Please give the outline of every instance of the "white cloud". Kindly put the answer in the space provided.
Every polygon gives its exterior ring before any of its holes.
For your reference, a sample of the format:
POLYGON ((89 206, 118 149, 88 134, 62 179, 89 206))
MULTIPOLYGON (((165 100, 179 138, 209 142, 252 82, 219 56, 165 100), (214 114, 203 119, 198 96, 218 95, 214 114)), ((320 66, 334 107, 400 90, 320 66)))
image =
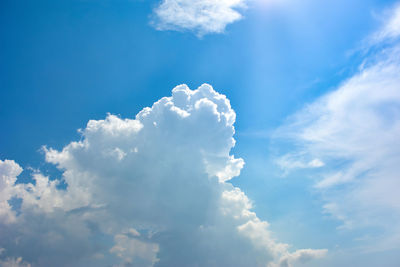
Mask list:
POLYGON ((391 40, 395 39, 400 36, 400 4, 396 4, 395 6, 385 12, 384 11, 383 21, 383 25, 379 31, 378 31, 370 37, 370 39, 373 44, 375 43, 379 43, 387 40, 391 40))
POLYGON ((14 161, 0 161, 0 188, 1 192, 0 245, 4 250, 0 257, 3 261, 22 258, 34 266, 258 266, 285 261, 290 254, 287 244, 279 243, 272 238, 268 223, 257 217, 247 196, 228 181, 239 174, 245 162, 229 154, 236 142, 233 138, 235 115, 227 98, 213 90, 211 86, 205 84, 193 91, 183 84, 173 89, 172 97, 163 97, 150 108, 145 108, 133 119, 123 119, 110 114, 103 120, 91 120, 81 132, 82 141, 72 142, 59 151, 45 147, 46 161, 56 165, 63 173, 63 179, 67 185, 67 189, 58 189, 59 180, 53 180, 39 173, 33 175, 36 184, 15 184, 16 178, 22 170, 14 161), (13 196, 22 199, 22 205, 18 213, 7 203, 13 196))
MULTIPOLYGON (((16 258, 12 258, 0 259, 0 266, 5 267, 30 267, 32 266, 28 263, 24 262, 22 258, 20 257, 16 258)), ((5 250, 4 248, 0 248, 0 256, 2 255, 5 250)))
POLYGON ((228 24, 232 23, 241 19, 242 15, 239 13, 239 9, 245 8, 246 0, 163 0, 154 10, 154 17, 152 24, 159 30, 185 30, 194 31, 199 36, 211 33, 222 33, 228 24))
POLYGON ((269 267, 290 267, 295 266, 296 263, 305 263, 311 260, 311 259, 320 258, 324 257, 328 251, 323 249, 321 250, 301 249, 293 253, 289 253, 281 258, 278 264, 274 264, 274 263, 270 264, 269 267))
MULTIPOLYGON (((325 212, 342 221, 343 225, 338 228, 375 228, 376 237, 370 245, 378 249, 386 249, 400 246, 398 237, 400 233, 400 196, 397 191, 400 186, 400 137, 400 45, 394 42, 366 60, 359 72, 344 82, 335 90, 321 97, 294 115, 289 122, 278 130, 277 135, 292 141, 295 147, 291 154, 280 157, 286 160, 282 166, 288 171, 298 164, 297 162, 304 158, 319 158, 325 165, 315 186, 322 194, 327 203, 324 207, 325 212)), ((372 36, 379 36, 383 39, 396 36, 400 13, 397 7, 387 21, 383 30, 372 36)))
POLYGON ((159 246, 156 244, 142 241, 136 238, 137 234, 135 234, 132 236, 125 234, 117 234, 114 238, 115 244, 110 250, 111 253, 115 253, 118 257, 122 258, 125 264, 130 264, 134 266, 152 266, 158 261, 157 256, 158 251, 159 253, 159 246))
POLYGON ((306 160, 302 154, 305 154, 303 153, 299 153, 295 154, 291 153, 288 153, 276 159, 275 163, 283 170, 286 176, 290 171, 297 169, 318 168, 322 167, 326 164, 318 158, 310 159, 306 160))
POLYGON ((0 221, 6 223, 11 223, 16 220, 15 213, 10 206, 9 202, 15 194, 16 189, 14 185, 17 179, 17 176, 22 172, 22 168, 18 164, 13 161, 9 160, 4 161, 0 160, 0 221))
POLYGON ((0 266, 5 267, 31 267, 31 265, 27 263, 23 262, 23 261, 21 257, 17 258, 9 258, 3 261, 4 260, 0 260, 0 266))

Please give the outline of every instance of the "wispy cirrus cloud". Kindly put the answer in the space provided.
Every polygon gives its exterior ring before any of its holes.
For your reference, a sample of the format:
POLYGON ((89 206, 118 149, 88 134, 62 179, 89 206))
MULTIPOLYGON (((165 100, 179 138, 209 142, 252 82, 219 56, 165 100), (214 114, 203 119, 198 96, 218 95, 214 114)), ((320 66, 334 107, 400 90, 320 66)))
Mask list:
MULTIPOLYGON (((317 158, 326 164, 320 170, 315 188, 321 192, 326 202, 323 207, 326 213, 343 222, 340 228, 375 228, 374 235, 367 244, 377 249, 399 248, 400 224, 400 197, 396 188, 400 188, 400 137, 400 42, 395 40, 400 34, 400 6, 396 5, 390 13, 380 31, 371 35, 376 51, 365 60, 358 73, 346 80, 335 90, 321 97, 295 114, 277 131, 277 135, 291 141, 294 151, 281 157, 276 161, 285 163, 280 165, 288 172, 295 169, 298 165, 299 160, 317 158), (379 45, 390 39, 391 44, 379 45)), ((302 167, 313 167, 303 163, 302 167)))
POLYGON ((400 3, 397 4, 391 8, 385 11, 381 17, 382 17, 383 25, 382 25, 380 30, 370 36, 369 41, 370 39, 370 43, 375 44, 380 43, 384 41, 391 40, 393 40, 399 37, 400 37, 400 3))

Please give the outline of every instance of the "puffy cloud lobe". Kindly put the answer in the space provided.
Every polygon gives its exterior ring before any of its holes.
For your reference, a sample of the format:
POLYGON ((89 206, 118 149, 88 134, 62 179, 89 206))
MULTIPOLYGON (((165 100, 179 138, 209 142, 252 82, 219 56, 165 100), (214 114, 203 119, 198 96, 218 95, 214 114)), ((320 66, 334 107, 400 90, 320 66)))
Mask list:
POLYGON ((0 260, 0 265, 3 267, 31 267, 31 265, 22 261, 22 257, 15 259, 14 258, 10 259, 6 259, 5 261, 0 260))
POLYGON ((14 185, 17 179, 16 177, 22 172, 22 168, 17 164, 13 161, 7 160, 4 161, 0 160, 0 221, 6 223, 10 223, 15 221, 15 212, 11 208, 9 201, 15 194, 15 190, 14 185))
POLYGON ((115 253, 118 257, 123 258, 124 264, 136 266, 153 266, 158 260, 156 256, 159 250, 159 246, 153 243, 143 242, 135 237, 141 236, 135 229, 132 234, 132 230, 126 234, 117 234, 114 238, 115 244, 110 250, 111 253, 115 253))
POLYGON ((239 175, 244 163, 242 159, 237 159, 229 152, 236 143, 233 138, 235 115, 227 98, 213 90, 211 86, 205 84, 192 92, 185 84, 174 88, 171 97, 163 97, 150 108, 145 108, 133 119, 123 119, 110 114, 103 120, 89 121, 86 128, 82 130, 82 141, 72 142, 60 151, 44 147, 46 160, 63 171, 63 179, 67 185, 66 190, 57 188, 58 181, 37 173, 32 177, 37 183, 15 185, 16 177, 21 171, 20 167, 12 161, 2 161, 2 190, 7 193, 3 203, 15 195, 23 200, 20 215, 16 216, 8 206, 3 213, 12 214, 14 221, 7 220, 2 217, 0 231, 0 247, 5 248, 3 258, 21 258, 35 266, 105 266, 109 265, 158 266, 265 266, 272 262, 278 263, 281 258, 288 255, 288 245, 276 242, 271 236, 267 222, 260 220, 252 210, 252 204, 243 192, 228 182, 233 177, 239 175))
MULTIPOLYGON (((21 257, 17 257, 19 258, 12 258, 0 259, 0 266, 5 267, 31 267, 31 265, 30 264, 23 261, 21 257)), ((0 248, 0 256, 4 251, 5 250, 4 248, 0 248)))
POLYGON ((294 266, 297 262, 301 263, 305 263, 312 259, 324 257, 326 255, 327 251, 328 250, 323 249, 319 250, 303 249, 299 250, 298 250, 293 253, 289 253, 281 258, 278 264, 273 263, 268 266, 271 267, 289 267, 294 266))
POLYGON ((154 19, 152 22, 158 30, 188 30, 196 32, 198 36, 211 33, 220 33, 224 31, 226 26, 242 18, 242 15, 236 10, 239 8, 244 8, 246 0, 164 0, 154 9, 154 19))

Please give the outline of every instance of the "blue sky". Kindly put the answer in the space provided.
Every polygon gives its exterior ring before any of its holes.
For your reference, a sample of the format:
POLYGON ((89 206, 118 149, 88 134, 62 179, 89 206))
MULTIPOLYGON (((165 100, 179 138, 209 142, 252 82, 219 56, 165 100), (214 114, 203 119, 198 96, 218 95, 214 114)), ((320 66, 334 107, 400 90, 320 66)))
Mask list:
MULTIPOLYGON (((214 258, 214 264, 233 264, 221 256, 226 251, 250 251, 241 258, 249 266, 393 266, 399 265, 400 229, 389 225, 400 224, 399 199, 393 191, 399 184, 396 163, 400 155, 396 134, 399 134, 399 61, 400 12, 396 1, 382 0, 325 1, 307 0, 235 0, 206 3, 202 0, 190 1, 95 0, 79 1, 5 1, 0 2, 0 123, 0 156, 4 210, 0 212, 0 234, 7 236, 0 244, 0 265, 14 261, 21 265, 48 266, 56 262, 62 266, 100 266, 117 264, 143 266, 214 266, 198 258, 214 258), (173 186, 165 188, 171 194, 149 191, 147 199, 133 196, 142 190, 156 190, 131 176, 162 177, 171 172, 171 186, 182 183, 181 175, 202 176, 201 167, 211 177, 218 177, 219 183, 211 179, 206 186, 196 178, 192 186, 212 199, 220 197, 217 192, 236 192, 244 212, 254 211, 256 215, 245 221, 222 217, 214 220, 228 224, 235 220, 231 230, 242 229, 252 246, 229 248, 225 245, 241 241, 242 235, 233 240, 209 220, 208 225, 216 227, 218 234, 208 234, 198 240, 220 240, 219 254, 210 252, 207 246, 191 248, 198 254, 182 259, 176 254, 190 242, 183 237, 201 234, 176 230, 186 226, 173 221, 180 216, 197 218, 197 213, 191 214, 173 201, 192 203, 190 193, 175 192, 173 186), (28 252, 29 244, 49 241, 22 231, 29 220, 45 222, 50 225, 45 231, 63 236, 52 251, 28 252), (216 92, 203 89, 184 94, 208 100, 198 104, 190 101, 183 107, 175 95, 170 103, 152 104, 169 95, 175 86, 186 83, 193 91, 203 84, 210 84, 216 92), (83 232, 101 244, 101 250, 88 241, 83 252, 69 251, 78 261, 70 262, 61 255, 69 245, 79 243, 78 239, 64 237, 60 232, 78 236, 83 232), (154 202, 157 194, 174 208, 169 212, 177 217, 148 218, 159 213, 160 206, 124 206, 131 202, 154 202), (144 108, 153 106, 149 115, 163 131, 159 133, 146 123, 146 115, 139 119, 143 129, 123 119, 133 119, 144 108), (193 122, 177 123, 167 109, 168 105, 176 106, 191 114, 193 122), (127 144, 149 150, 143 156, 129 159, 132 165, 121 162, 128 155, 127 144), (221 100, 219 94, 225 95, 236 115, 234 123, 236 145, 231 144, 231 107, 221 100), (226 125, 214 124, 211 102, 226 120, 226 125), (97 149, 86 155, 72 144, 73 140, 97 149), (116 208, 119 203, 122 208, 99 215, 95 210, 102 205, 116 208), (95 156, 106 154, 120 158, 116 164, 95 156), (74 230, 59 222, 79 219, 74 230), (71 218, 71 212, 78 209, 86 219, 71 218), (49 181, 63 180, 59 192, 49 181), (16 237, 27 240, 20 246, 11 243, 16 237), (11 199, 22 199, 22 207, 16 208, 11 199), (256 221, 254 233, 243 226, 256 221), (264 244, 269 244, 264 256, 257 255, 264 244), (116 185, 125 185, 133 191, 129 194, 116 185), (139 215, 123 216, 130 208, 139 215), (159 159, 159 153, 171 153, 167 159, 159 159), (161 163, 155 169, 146 160, 161 163), (7 181, 23 185, 6 187, 7 181), (267 236, 262 242, 253 235, 267 236), (116 177, 114 183, 108 184, 109 177, 116 177), (175 236, 175 244, 167 236, 175 236), (41 188, 39 180, 48 185, 41 188), (89 120, 99 120, 90 126, 89 120), (130 133, 133 139, 123 139, 130 133), (279 244, 289 244, 284 250, 279 244), (304 263, 303 258, 315 259, 304 263), (205 13, 197 12, 198 5, 205 13)), ((217 210, 221 208, 219 201, 204 200, 198 208, 205 203, 217 210)))

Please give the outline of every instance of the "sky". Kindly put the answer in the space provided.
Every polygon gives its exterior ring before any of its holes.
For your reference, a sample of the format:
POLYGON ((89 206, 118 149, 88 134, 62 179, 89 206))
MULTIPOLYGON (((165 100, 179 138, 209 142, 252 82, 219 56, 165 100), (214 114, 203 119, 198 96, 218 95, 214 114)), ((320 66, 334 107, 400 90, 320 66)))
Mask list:
POLYGON ((400 164, 400 2, 391 0, 153 0, 48 0, 22 1, 2 0, 0 7, 0 266, 134 266, 143 267, 208 266, 325 267, 348 266, 355 267, 400 266, 400 164))

